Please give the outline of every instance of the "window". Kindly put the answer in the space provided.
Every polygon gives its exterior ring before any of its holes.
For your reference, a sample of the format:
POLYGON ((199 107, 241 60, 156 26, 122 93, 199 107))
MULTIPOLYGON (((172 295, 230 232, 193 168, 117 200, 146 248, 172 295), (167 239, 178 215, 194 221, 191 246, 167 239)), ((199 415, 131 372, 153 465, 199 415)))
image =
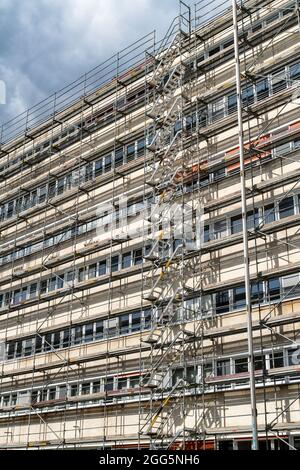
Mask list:
POLYGON ((119 255, 115 256, 114 255, 111 259, 111 272, 117 272, 119 269, 119 255))
POLYGON ((245 287, 239 287, 234 289, 233 290, 233 308, 236 309, 242 308, 245 307, 245 287))
POLYGON ((248 230, 254 229, 257 225, 259 221, 258 212, 258 211, 256 208, 254 211, 247 214, 247 226, 248 230))
POLYGON ((290 198, 283 199, 279 204, 279 214, 281 219, 284 218, 294 215, 294 202, 293 197, 288 197, 290 198))
POLYGON ((297 63, 290 66, 290 78, 293 80, 299 80, 300 78, 300 63, 297 63))
POLYGON ((270 204, 264 207, 264 223, 266 224, 271 223, 275 221, 275 208, 274 204, 270 204))
POLYGON ((93 332, 94 326, 92 322, 91 324, 85 325, 85 332, 84 341, 87 342, 92 342, 93 340, 93 332))
POLYGON ((222 97, 221 99, 217 101, 211 105, 211 111, 212 119, 213 121, 221 118, 224 117, 224 113, 225 109, 224 104, 224 100, 222 97))
POLYGON ((114 318, 105 321, 106 328, 105 329, 106 334, 108 337, 112 337, 116 336, 118 332, 119 322, 119 318, 114 318))
POLYGON ((93 264, 88 267, 88 279, 92 279, 97 277, 97 264, 93 264))
POLYGON ((64 188, 65 180, 64 178, 60 178, 58 181, 57 186, 57 195, 59 195, 63 193, 64 192, 64 188))
POLYGON ((215 222, 214 227, 214 231, 215 239, 219 239, 227 235, 227 223, 226 219, 223 220, 215 222))
POLYGON ((273 368, 279 368, 284 367, 284 355, 283 351, 279 351, 281 352, 274 352, 270 354, 270 367, 273 368))
POLYGON ((225 360, 217 361, 217 376, 223 376, 228 375, 231 373, 230 360, 228 359, 229 360, 225 360))
POLYGON ((47 333, 45 336, 44 341, 44 351, 46 351, 46 352, 51 350, 52 348, 52 335, 51 333, 47 333))
POLYGON ((120 316, 120 334, 125 334, 129 333, 129 315, 127 314, 120 316))
POLYGON ((242 97, 243 105, 248 106, 254 102, 254 90, 253 85, 249 85, 251 86, 248 86, 242 90, 242 97))
POLYGON ((116 168, 122 165, 123 165, 124 153, 123 148, 119 148, 121 149, 116 150, 115 155, 115 166, 116 168))
POLYGON ((98 270, 99 276, 101 276, 106 275, 107 271, 107 264, 106 260, 102 260, 104 261, 100 261, 98 267, 99 265, 98 270))
POLYGON ((256 83, 256 87, 257 99, 259 101, 268 97, 269 95, 269 89, 268 80, 266 79, 262 79, 256 83))
POLYGON ((134 265, 137 265, 142 264, 143 258, 142 249, 137 249, 139 250, 134 250, 134 265))
POLYGON ((228 96, 228 113, 230 114, 236 111, 237 109, 237 95, 235 94, 228 96))
POLYGON ((220 314, 229 311, 229 292, 227 291, 222 291, 224 292, 220 292, 216 293, 216 313, 220 314))
POLYGON ((137 140, 137 155, 140 156, 144 154, 145 146, 145 140, 144 138, 137 140))
POLYGON ((55 332, 53 335, 53 345, 54 349, 59 349, 60 347, 60 332, 55 332))
POLYGON ((300 294, 300 288, 299 281, 300 283, 299 274, 293 274, 295 275, 286 276, 282 278, 282 283, 283 295, 286 297, 292 297, 300 294))
POLYGON ((86 383, 83 383, 81 387, 81 394, 84 395, 89 395, 90 393, 90 386, 91 386, 90 382, 86 383))
POLYGON ((74 344, 80 344, 82 341, 82 326, 76 326, 73 330, 74 344))
POLYGON ((247 357, 245 358, 236 359, 235 361, 235 373, 243 373, 248 372, 248 358, 247 357))
POLYGON ((72 397, 77 396, 78 396, 78 384, 72 384, 70 387, 70 394, 72 397))
POLYGON ((280 283, 279 278, 273 278, 268 281, 268 289, 269 299, 270 301, 279 299, 280 297, 280 283))
POLYGON ((104 157, 104 171, 107 172, 111 171, 112 167, 112 155, 110 154, 104 157))
POLYGON ((54 277, 49 280, 48 291, 50 292, 55 290, 56 288, 56 277, 54 277))
POLYGON ((97 323, 96 321, 95 338, 96 340, 103 339, 104 334, 104 330, 103 321, 98 321, 97 323))
POLYGON ((242 216, 240 215, 231 218, 231 233, 234 234, 240 233, 242 230, 242 216))
POLYGON ((38 203, 40 204, 44 202, 46 200, 47 196, 47 187, 46 185, 39 188, 39 196, 38 203))
POLYGON ((285 70, 282 71, 277 73, 272 76, 272 88, 273 94, 275 94, 286 88, 287 85, 286 76, 285 70))
POLYGON ((49 394, 48 398, 49 402, 51 400, 55 400, 56 398, 56 387, 51 388, 49 390, 49 394))
POLYGON ((62 334, 62 347, 65 348, 66 348, 70 346, 70 342, 71 334, 70 329, 66 329, 68 330, 64 330, 62 334))
POLYGON ((144 313, 144 327, 147 329, 151 327, 152 319, 152 311, 150 310, 146 310, 144 313))
POLYGON ((128 383, 127 385, 128 381, 127 378, 119 378, 118 381, 118 390, 123 390, 128 388, 128 383))
POLYGON ((274 149, 277 156, 285 154, 289 152, 291 148, 291 144, 292 143, 288 142, 283 144, 279 146, 278 146, 274 149))
POLYGON ((129 252, 122 255, 122 269, 130 268, 131 264, 131 252, 129 252))
POLYGON ((129 162, 133 160, 134 160, 135 156, 135 144, 131 144, 126 147, 126 161, 129 162))
POLYGON ((96 177, 100 175, 102 175, 103 171, 103 161, 102 159, 95 162, 95 177, 96 177))
POLYGON ((114 389, 114 379, 112 378, 107 378, 107 380, 105 386, 105 391, 110 392, 108 391, 113 391, 114 389))
POLYGON ((132 314, 132 332, 139 331, 141 328, 141 313, 139 312, 135 312, 133 313, 132 314))
POLYGON ((265 357, 263 356, 255 356, 254 359, 254 369, 257 370, 263 370, 265 367, 265 357))
POLYGON ((261 302, 263 302, 264 298, 264 287, 263 282, 255 282, 251 284, 251 302, 255 304, 261 302))
POLYGON ((7 355, 7 359, 13 359, 15 355, 15 343, 13 342, 9 342, 11 343, 8 343, 7 355))
POLYGON ((100 393, 101 388, 101 384, 100 380, 98 381, 93 382, 92 387, 92 392, 93 394, 100 393))

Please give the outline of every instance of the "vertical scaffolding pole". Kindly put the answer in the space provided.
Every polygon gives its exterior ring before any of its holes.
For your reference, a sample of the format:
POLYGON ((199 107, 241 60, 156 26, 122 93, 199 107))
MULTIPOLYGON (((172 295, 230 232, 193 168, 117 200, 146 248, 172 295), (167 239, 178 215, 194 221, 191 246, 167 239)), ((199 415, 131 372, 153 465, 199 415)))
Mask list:
POLYGON ((236 0, 232 0, 233 20, 234 41, 236 76, 237 106, 238 116, 239 141, 240 155, 240 170, 241 192, 242 217, 243 227, 243 241, 244 263, 245 285, 246 310, 247 314, 247 328, 249 364, 250 387, 251 405, 252 429, 252 450, 258 450, 257 417, 255 379, 255 373, 253 349, 252 314, 250 279, 250 271, 248 251, 247 211, 244 156, 244 139, 243 126, 242 103, 241 78, 239 52, 238 24, 237 13, 237 4, 236 0))

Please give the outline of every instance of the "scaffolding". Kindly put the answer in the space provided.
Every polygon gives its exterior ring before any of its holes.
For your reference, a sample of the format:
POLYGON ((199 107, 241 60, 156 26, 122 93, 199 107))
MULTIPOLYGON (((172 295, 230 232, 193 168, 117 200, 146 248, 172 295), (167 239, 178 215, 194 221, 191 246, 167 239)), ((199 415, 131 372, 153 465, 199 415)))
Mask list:
POLYGON ((3 355, 1 371, 0 448, 113 448, 218 449, 229 439, 250 439, 254 450, 263 438, 269 448, 282 445, 294 450, 300 420, 297 410, 299 399, 299 363, 290 361, 294 350, 297 356, 299 312, 297 299, 300 270, 298 228, 300 172, 297 163, 300 122, 297 113, 299 66, 297 62, 300 29, 298 0, 219 2, 209 3, 203 0, 191 7, 180 0, 179 13, 162 40, 157 40, 155 30, 57 93, 2 126, 0 142, 1 213, 0 282, 0 324, 3 355))

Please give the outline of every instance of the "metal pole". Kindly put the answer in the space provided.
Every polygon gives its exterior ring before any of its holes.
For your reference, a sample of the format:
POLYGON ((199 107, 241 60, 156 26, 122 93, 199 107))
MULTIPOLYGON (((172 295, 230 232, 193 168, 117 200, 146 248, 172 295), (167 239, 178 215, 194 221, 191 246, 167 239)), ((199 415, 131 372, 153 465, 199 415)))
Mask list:
POLYGON ((251 408, 252 424, 252 450, 258 450, 257 419, 256 397, 255 384, 255 373, 253 349, 252 313, 250 279, 250 271, 248 251, 247 211, 244 156, 244 138, 243 125, 242 104, 240 63, 239 54, 238 26, 237 11, 237 5, 236 0, 232 0, 233 18, 234 42, 235 53, 236 75, 237 104, 239 136, 240 160, 241 199, 242 211, 243 233, 244 266, 245 282, 245 294, 246 300, 247 322, 248 350, 248 357, 250 381, 251 408))

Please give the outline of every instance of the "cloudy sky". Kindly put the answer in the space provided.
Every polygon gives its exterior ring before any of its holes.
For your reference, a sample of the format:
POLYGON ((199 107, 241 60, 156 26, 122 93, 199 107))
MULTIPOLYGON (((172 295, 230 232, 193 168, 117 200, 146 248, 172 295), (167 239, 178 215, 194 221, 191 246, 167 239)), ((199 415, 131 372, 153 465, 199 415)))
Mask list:
POLYGON ((0 123, 5 122, 75 79, 133 41, 156 28, 159 36, 166 30, 178 11, 178 0, 0 0, 0 80, 6 84, 6 105, 0 104, 0 123))

